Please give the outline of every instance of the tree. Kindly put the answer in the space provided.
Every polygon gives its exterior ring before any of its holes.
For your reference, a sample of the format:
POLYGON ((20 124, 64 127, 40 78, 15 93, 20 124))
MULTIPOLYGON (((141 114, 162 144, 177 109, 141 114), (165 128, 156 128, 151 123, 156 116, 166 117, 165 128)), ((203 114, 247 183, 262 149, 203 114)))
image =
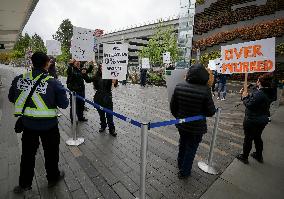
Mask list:
POLYGON ((20 35, 18 40, 15 44, 13 50, 13 51, 16 51, 12 53, 12 54, 16 55, 12 57, 16 58, 20 58, 25 56, 26 51, 30 46, 31 42, 31 38, 30 37, 26 32, 25 35, 20 35))
POLYGON ((66 20, 63 20, 55 34, 53 35, 53 39, 54 39, 60 42, 62 47, 64 48, 68 48, 68 52, 69 51, 71 44, 71 39, 73 35, 73 26, 70 20, 68 19, 64 19, 66 20))
POLYGON ((47 51, 46 47, 45 47, 43 39, 37 34, 36 33, 32 36, 31 41, 31 47, 33 52, 39 51, 44 52, 46 53, 47 51))
POLYGON ((68 61, 71 57, 71 55, 68 48, 64 46, 62 46, 61 49, 62 54, 58 56, 57 56, 56 60, 57 58, 57 62, 63 63, 67 63, 68 61))
POLYGON ((139 53, 139 57, 141 58, 145 57, 150 59, 150 63, 154 66, 158 66, 162 65, 163 62, 162 53, 166 52, 170 52, 171 56, 171 61, 174 62, 178 60, 179 56, 179 52, 176 34, 174 31, 173 27, 166 27, 160 22, 156 29, 156 33, 151 37, 147 46, 142 48, 140 52, 139 53))

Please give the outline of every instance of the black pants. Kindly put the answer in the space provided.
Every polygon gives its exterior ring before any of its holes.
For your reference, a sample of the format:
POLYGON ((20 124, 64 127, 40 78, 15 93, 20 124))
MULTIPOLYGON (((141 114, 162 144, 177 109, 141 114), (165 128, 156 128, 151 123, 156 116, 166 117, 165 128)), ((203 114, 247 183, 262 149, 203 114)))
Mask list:
POLYGON ((108 124, 109 130, 115 130, 115 128, 113 120, 113 115, 111 115, 99 109, 96 110, 98 111, 100 118, 100 122, 101 128, 106 128, 108 124))
MULTIPOLYGON (((76 113, 79 120, 83 118, 84 109, 85 103, 83 100, 76 98, 76 113)), ((72 98, 70 93, 70 117, 71 121, 73 119, 72 116, 72 98)), ((81 97, 85 97, 85 93, 84 92, 78 93, 80 92, 75 93, 81 96, 81 97)))
POLYGON ((244 132, 245 136, 243 146, 243 154, 245 158, 248 158, 250 152, 252 148, 252 143, 254 140, 255 145, 256 153, 258 157, 262 157, 263 146, 263 142, 261 136, 266 124, 261 124, 244 121, 243 128, 244 126, 244 132))
POLYGON ((20 170, 19 185, 24 188, 32 186, 32 180, 33 182, 35 163, 35 158, 39 144, 39 137, 41 140, 42 146, 43 146, 45 162, 45 167, 47 175, 46 176, 48 181, 54 181, 58 179, 59 175, 58 163, 59 161, 59 150, 60 136, 58 126, 55 127, 47 131, 37 131, 28 129, 24 129, 22 137, 22 153, 21 157, 20 170))
POLYGON ((178 162, 178 166, 181 174, 187 176, 191 174, 192 165, 200 142, 202 141, 203 134, 190 134, 190 132, 186 132, 180 129, 179 130, 180 137, 179 142, 178 162))

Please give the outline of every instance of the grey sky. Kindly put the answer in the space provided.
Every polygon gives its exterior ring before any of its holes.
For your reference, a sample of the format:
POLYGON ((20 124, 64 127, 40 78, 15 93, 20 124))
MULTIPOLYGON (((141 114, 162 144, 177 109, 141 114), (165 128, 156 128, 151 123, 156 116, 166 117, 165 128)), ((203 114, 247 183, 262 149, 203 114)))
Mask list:
POLYGON ((140 24, 162 18, 164 18, 178 14, 179 10, 179 0, 39 0, 39 1, 29 21, 23 31, 31 34, 38 33, 44 40, 48 39, 52 39, 52 36, 56 31, 63 19, 69 18, 73 25, 85 28, 94 29, 99 28, 108 31, 119 29, 136 24, 140 24))

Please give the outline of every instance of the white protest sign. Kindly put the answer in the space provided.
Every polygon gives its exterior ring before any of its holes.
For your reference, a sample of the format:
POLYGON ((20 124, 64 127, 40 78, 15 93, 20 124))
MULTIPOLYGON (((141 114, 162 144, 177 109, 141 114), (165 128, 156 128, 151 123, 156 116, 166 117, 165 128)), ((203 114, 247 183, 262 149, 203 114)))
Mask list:
POLYGON ((142 68, 146 69, 150 69, 150 63, 149 58, 142 58, 142 68))
POLYGON ((208 68, 213 71, 214 70, 216 70, 216 67, 215 60, 209 60, 208 68))
POLYGON ((170 52, 167 52, 163 53, 163 63, 166 64, 170 64, 171 63, 171 59, 170 52))
POLYGON ((121 81, 126 79, 128 60, 128 44, 104 44, 103 47, 103 59, 102 78, 105 79, 117 79, 121 81))
POLYGON ((185 82, 184 78, 187 73, 188 69, 174 69, 176 70, 169 71, 169 73, 165 75, 166 79, 166 83, 168 95, 168 100, 170 104, 171 100, 174 90, 177 84, 184 82, 185 82))
POLYGON ((275 70, 275 38, 270 38, 254 41, 236 44, 224 46, 221 47, 222 70, 220 71, 224 74, 243 73, 267 72, 271 72, 275 70))
POLYGON ((78 27, 73 26, 73 36, 71 42, 71 47, 70 51, 72 55, 72 59, 73 58, 78 61, 92 61, 94 56, 93 49, 94 51, 94 32, 96 31, 92 30, 78 27))
POLYGON ((59 41, 55 40, 46 40, 47 55, 53 55, 51 56, 61 55, 61 43, 59 41))

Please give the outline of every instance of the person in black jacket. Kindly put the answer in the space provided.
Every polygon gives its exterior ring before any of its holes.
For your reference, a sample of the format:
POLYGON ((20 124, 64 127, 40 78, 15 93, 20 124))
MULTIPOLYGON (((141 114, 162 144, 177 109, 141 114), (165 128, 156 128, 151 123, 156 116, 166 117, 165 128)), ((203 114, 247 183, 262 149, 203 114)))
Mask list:
MULTIPOLYGON (((202 64, 194 64, 188 71, 186 78, 186 82, 177 85, 175 89, 172 97, 170 106, 171 112, 175 118, 184 118, 192 116, 201 115, 205 116, 210 117, 214 115, 216 110, 212 97, 210 89, 207 84, 209 79, 209 75, 207 71, 202 64)), ((194 158, 199 144, 202 140, 203 134, 207 133, 207 127, 206 120, 193 121, 195 122, 176 124, 180 135, 179 145, 178 162, 178 166, 179 170, 178 177, 181 179, 186 178, 191 175, 191 171, 194 158)))
POLYGON ((143 68, 141 68, 140 73, 140 85, 144 87, 146 86, 147 76, 147 69, 143 68))
MULTIPOLYGON (((70 91, 74 91, 75 92, 82 97, 85 97, 85 87, 83 75, 81 71, 80 64, 80 62, 78 61, 73 60, 67 70, 67 87, 70 91)), ((78 121, 81 121, 84 122, 88 120, 83 116, 84 108, 84 101, 81 100, 77 98, 76 101, 76 112, 78 119, 78 121)), ((71 106, 70 111, 70 115, 71 121, 73 120, 72 113, 72 99, 70 96, 70 102, 71 106)))
MULTIPOLYGON (((98 69, 94 77, 89 77, 86 75, 86 71, 87 70, 83 71, 85 80, 89 83, 93 82, 94 88, 96 92, 94 96, 94 102, 105 108, 110 109, 108 110, 113 110, 112 91, 112 85, 117 88, 118 84, 117 80, 106 79, 102 79, 102 65, 99 65, 98 69)), ((115 126, 113 120, 113 115, 106 113, 103 111, 99 109, 96 110, 98 111, 100 118, 100 126, 101 126, 99 130, 100 133, 104 132, 107 126, 109 127, 109 132, 113 137, 117 136, 117 134, 115 131, 115 126)))
POLYGON ((262 163, 263 161, 262 150, 263 152, 263 142, 261 136, 264 129, 267 124, 268 125, 270 112, 269 111, 270 105, 274 99, 274 95, 273 91, 271 87, 271 76, 268 74, 264 74, 259 77, 256 85, 258 86, 253 88, 251 94, 243 92, 242 97, 242 101, 246 108, 245 112, 245 116, 243 124, 244 132, 245 136, 243 146, 243 153, 238 155, 237 159, 248 165, 248 157, 250 152, 252 148, 252 143, 254 140, 256 152, 252 152, 251 156, 259 162, 262 163))
POLYGON ((59 154, 60 134, 58 126, 57 107, 65 109, 68 107, 69 102, 63 85, 56 79, 48 75, 49 62, 49 58, 44 52, 35 52, 31 58, 33 66, 33 71, 17 76, 13 81, 8 94, 9 101, 15 104, 15 115, 17 116, 21 115, 25 102, 27 105, 22 117, 23 130, 22 139, 22 151, 20 167, 19 185, 14 188, 13 192, 19 194, 32 189, 32 183, 34 175, 35 161, 35 157, 40 143, 39 140, 40 138, 44 152, 46 175, 48 182, 48 187, 54 187, 65 175, 64 171, 60 171, 58 166, 59 158, 59 154), (43 78, 32 95, 32 98, 28 101, 28 96, 37 79, 43 76, 43 78))

